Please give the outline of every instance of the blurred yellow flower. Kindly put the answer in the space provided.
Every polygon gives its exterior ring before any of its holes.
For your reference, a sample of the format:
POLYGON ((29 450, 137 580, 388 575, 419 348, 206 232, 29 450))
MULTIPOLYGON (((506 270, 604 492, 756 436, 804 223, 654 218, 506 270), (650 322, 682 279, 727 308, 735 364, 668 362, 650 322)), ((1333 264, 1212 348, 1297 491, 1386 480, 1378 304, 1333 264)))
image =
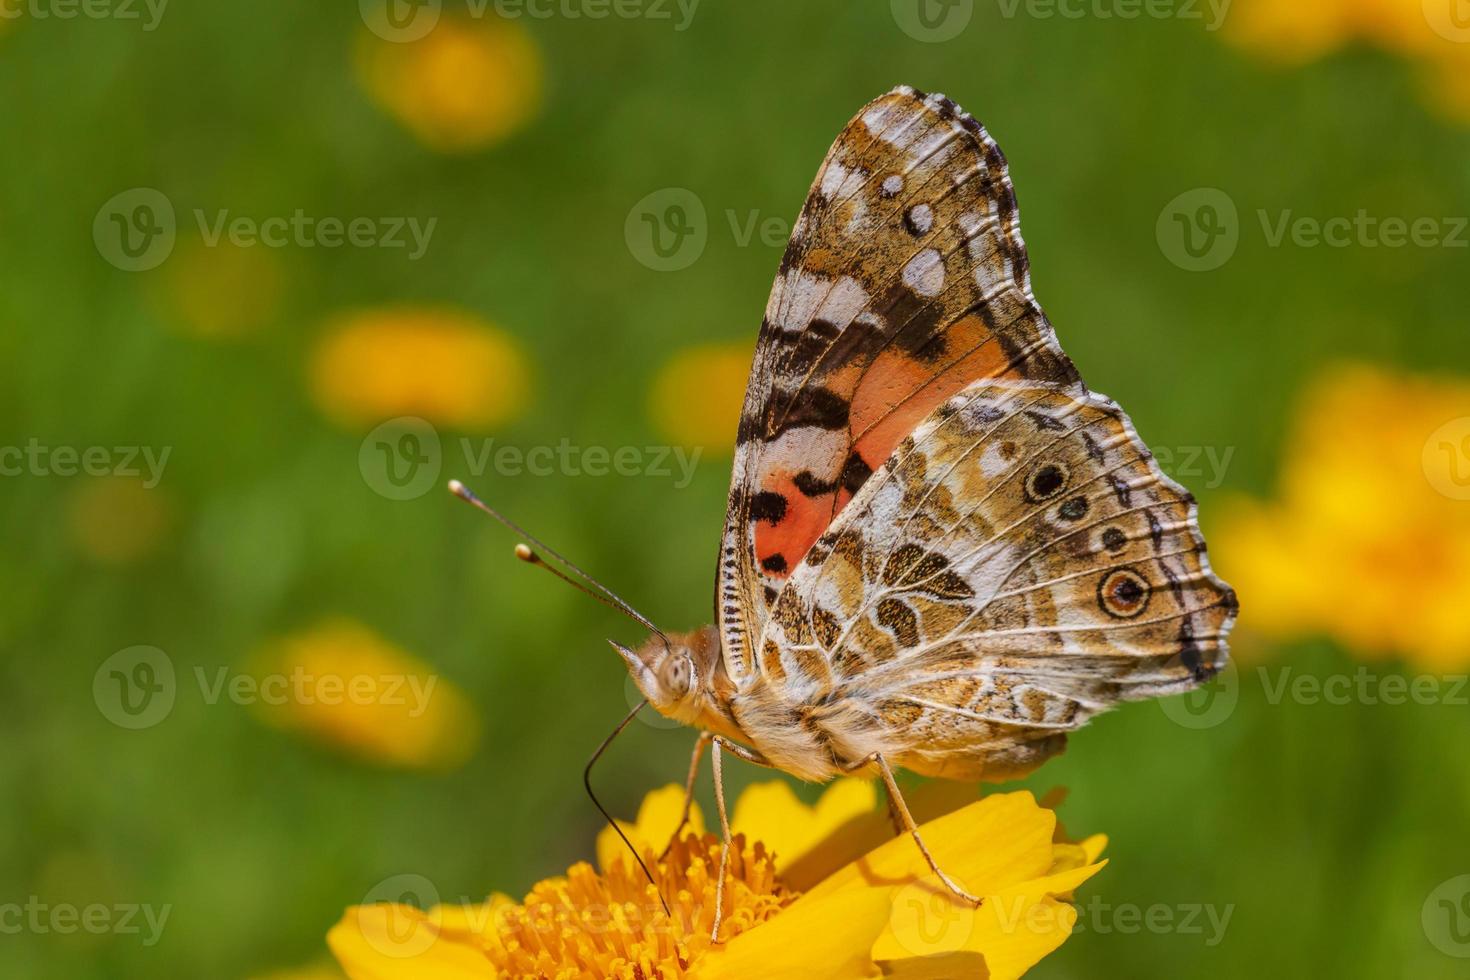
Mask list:
POLYGON ((101 565, 124 566, 141 560, 156 552, 173 524, 173 512, 167 495, 156 486, 149 487, 144 479, 118 476, 85 477, 70 493, 67 503, 67 528, 75 548, 88 559, 101 565))
POLYGON ((347 427, 370 426, 397 416, 419 416, 429 421, 469 430, 482 429, 514 418, 529 400, 530 380, 526 359, 518 343, 509 335, 472 314, 449 309, 407 308, 364 311, 343 317, 332 325, 313 353, 311 380, 316 402, 325 413, 347 427))
POLYGON ((1352 42, 1361 41, 1414 60, 1419 65, 1427 97, 1433 105, 1461 121, 1470 122, 1470 22, 1459 10, 1460 0, 1235 0, 1225 20, 1224 36, 1239 45, 1272 60, 1296 64, 1320 58, 1352 42))
POLYGON ((720 843, 695 823, 661 861, 656 854, 678 823, 683 789, 673 786, 648 795, 630 832, 671 905, 672 917, 609 830, 598 841, 600 872, 585 862, 535 886, 523 904, 497 894, 483 904, 439 905, 425 912, 398 904, 351 908, 329 935, 331 947, 352 980, 461 980, 518 977, 744 980, 753 977, 986 976, 994 980, 1018 977, 1067 939, 1077 914, 1067 901, 1075 888, 1101 869, 1102 836, 1077 844, 1056 840, 1056 816, 1024 792, 994 795, 928 821, 920 831, 942 865, 986 899, 978 909, 956 901, 936 882, 908 835, 894 837, 885 814, 874 810, 872 787, 839 780, 813 808, 770 786, 756 787, 741 797, 730 862, 721 946, 709 944, 720 843), (783 857, 767 846, 766 838, 795 841, 808 849, 783 857))
POLYGON ((655 424, 665 436, 675 444, 726 453, 732 452, 747 380, 751 367, 751 353, 748 345, 701 345, 675 353, 659 372, 650 389, 649 412, 655 424))
POLYGON ((267 247, 241 247, 223 241, 212 247, 196 239, 181 243, 162 268, 157 282, 158 300, 172 321, 189 333, 212 339, 233 339, 265 327, 275 318, 284 283, 280 261, 267 247))
POLYGON ((404 768, 452 769, 466 761, 477 743, 479 725, 473 708, 462 693, 434 669, 357 622, 333 619, 267 644, 254 658, 251 672, 258 681, 259 696, 255 699, 266 721, 282 729, 299 732, 367 760, 404 768))
POLYGON ((251 980, 344 980, 344 975, 335 965, 325 964, 295 969, 290 969, 256 976, 251 980))
POLYGON ((488 16, 479 18, 445 17, 423 38, 409 42, 388 41, 364 30, 358 48, 357 67, 359 80, 372 99, 432 150, 451 153, 475 151, 500 141, 533 119, 542 103, 543 69, 541 54, 530 34, 519 22, 488 16))
POLYGON ((1283 453, 1277 500, 1266 502, 1241 499, 1229 503, 1212 533, 1221 573, 1251 598, 1242 625, 1276 639, 1323 633, 1365 657, 1398 655, 1429 669, 1452 670, 1470 666, 1470 617, 1464 614, 1465 597, 1470 594, 1470 381, 1444 381, 1393 374, 1373 367, 1354 364, 1329 370, 1304 393, 1283 453))

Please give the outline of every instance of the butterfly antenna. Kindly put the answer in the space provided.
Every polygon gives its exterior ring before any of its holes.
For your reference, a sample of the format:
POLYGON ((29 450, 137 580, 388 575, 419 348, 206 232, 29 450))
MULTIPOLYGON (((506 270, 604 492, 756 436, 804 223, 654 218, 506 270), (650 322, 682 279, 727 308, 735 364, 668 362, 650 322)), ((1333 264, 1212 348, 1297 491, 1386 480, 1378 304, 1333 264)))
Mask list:
POLYGON ((595 806, 625 845, 649 882, 654 887, 666 915, 672 920, 672 912, 659 885, 648 866, 622 828, 598 799, 592 787, 591 776, 593 767, 615 739, 649 702, 644 698, 632 710, 602 742, 589 760, 584 770, 583 779, 585 790, 595 806))
POLYGON ((516 557, 525 562, 545 569, 584 593, 627 616, 657 635, 667 648, 670 644, 665 633, 615 593, 561 554, 489 505, 458 480, 450 480, 448 486, 450 492, 518 533, 570 571, 571 575, 548 563, 527 544, 518 544, 515 550, 516 557))

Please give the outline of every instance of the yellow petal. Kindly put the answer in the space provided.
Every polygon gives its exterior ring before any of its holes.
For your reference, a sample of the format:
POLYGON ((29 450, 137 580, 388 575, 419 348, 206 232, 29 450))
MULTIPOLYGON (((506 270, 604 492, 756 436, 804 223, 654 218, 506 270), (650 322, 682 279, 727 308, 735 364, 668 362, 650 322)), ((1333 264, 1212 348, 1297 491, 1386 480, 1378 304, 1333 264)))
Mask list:
MULTIPOLYGON (((659 855, 671 840, 680 820, 685 792, 682 786, 670 784, 646 795, 640 807, 637 820, 633 823, 618 820, 618 824, 641 855, 648 851, 659 855)), ((611 827, 604 827, 596 840, 596 853, 599 867, 605 871, 610 869, 613 861, 629 859, 627 848, 611 827)), ((705 828, 700 807, 696 803, 691 806, 689 823, 683 832, 704 834, 705 828)))
MULTIPOLYGON (((932 894, 929 869, 909 836, 897 837, 829 877, 772 920, 705 956, 696 974, 702 980, 753 977, 853 978, 879 975, 869 946, 888 931, 891 923, 905 914, 907 898, 932 894)), ((992 950, 976 950, 969 934, 950 944, 953 953, 962 955, 973 975, 976 951, 993 955, 1002 970, 1015 971, 1017 963, 1034 962, 1066 938, 1072 924, 1059 909, 1045 929, 1016 929, 1014 919, 1001 919, 999 911, 1024 913, 1050 900, 1049 895, 1066 893, 1097 870, 1098 864, 1053 875, 1055 814, 1038 806, 1030 793, 996 794, 921 826, 921 834, 941 867, 971 892, 994 901, 990 917, 974 917, 971 933, 994 945, 992 950)), ((985 961, 994 976, 1020 974, 995 972, 998 965, 985 961)), ((886 945, 878 950, 887 958, 893 953, 886 945)))
POLYGON ((749 839, 763 841, 775 853, 778 869, 782 870, 798 861, 850 820, 874 812, 877 795, 873 783, 863 779, 838 779, 828 787, 814 806, 803 803, 786 782, 777 780, 750 786, 737 801, 731 823, 733 833, 745 833, 749 839))
POLYGON ((410 906, 380 905, 352 907, 328 934, 329 946, 351 980, 492 980, 495 974, 486 957, 462 933, 445 930, 439 908, 427 913, 410 906))

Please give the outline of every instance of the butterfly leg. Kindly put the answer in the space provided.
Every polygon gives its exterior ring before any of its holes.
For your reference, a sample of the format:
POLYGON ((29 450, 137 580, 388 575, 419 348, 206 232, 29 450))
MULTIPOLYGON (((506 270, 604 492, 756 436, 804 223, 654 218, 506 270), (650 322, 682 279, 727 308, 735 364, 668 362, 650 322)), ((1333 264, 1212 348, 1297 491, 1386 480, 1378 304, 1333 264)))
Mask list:
POLYGON ((724 793, 722 773, 722 747, 745 761, 768 768, 775 767, 759 753, 731 742, 719 736, 712 736, 711 758, 717 808, 722 834, 721 858, 716 888, 714 921, 711 936, 711 943, 719 943, 719 932, 723 916, 723 893, 731 840, 731 836, 724 793))
POLYGON ((901 829, 910 834, 932 872, 955 896, 978 907, 984 900, 972 895, 957 884, 940 868, 925 844, 898 786, 891 768, 881 753, 876 753, 844 769, 849 772, 860 770, 874 764, 878 766, 886 787, 891 813, 897 822, 901 823, 901 829))
POLYGON ((704 751, 714 737, 710 732, 700 732, 694 747, 685 785, 685 792, 681 818, 668 843, 659 856, 661 861, 666 857, 689 821, 693 799, 694 789, 700 761, 704 751))

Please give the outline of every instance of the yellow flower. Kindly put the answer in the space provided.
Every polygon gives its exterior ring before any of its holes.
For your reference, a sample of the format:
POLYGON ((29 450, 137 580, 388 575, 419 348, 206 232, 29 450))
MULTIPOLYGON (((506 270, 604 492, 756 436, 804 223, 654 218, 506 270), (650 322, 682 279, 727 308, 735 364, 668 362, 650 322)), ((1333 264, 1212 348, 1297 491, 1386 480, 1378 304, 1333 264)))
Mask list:
MULTIPOLYGON (((939 885, 907 835, 895 837, 871 785, 845 779, 832 785, 814 808, 799 803, 783 783, 753 787, 737 803, 721 945, 709 944, 719 845, 694 811, 693 826, 660 861, 656 852, 678 822, 683 789, 672 787, 649 794, 628 833, 658 878, 673 914, 666 916, 658 896, 607 830, 598 841, 600 872, 584 863, 537 885, 522 904, 498 894, 484 904, 440 905, 425 911, 387 904, 351 908, 329 935, 330 946, 352 980, 461 980, 501 977, 543 977, 567 980, 646 978, 714 980, 985 976, 997 980, 1019 976, 1067 939, 1077 915, 1069 902, 1072 891, 1101 868, 1102 836, 1076 844, 1059 839, 1055 815, 1024 792, 993 795, 930 819, 920 830, 941 865, 986 900, 978 909, 956 900, 939 885), (766 841, 780 841, 796 849, 788 856, 772 850, 766 841)), ((916 814, 948 809, 939 795, 920 791, 911 802, 916 814)))
POLYGON ((446 309, 405 308, 365 311, 341 318, 318 344, 311 363, 311 381, 316 402, 324 412, 347 427, 370 426, 396 416, 418 416, 435 423, 471 430, 483 429, 516 417, 529 399, 530 380, 526 359, 514 338, 470 313, 446 309))
POLYGON ((212 248, 199 239, 180 245, 160 272, 158 300, 172 320, 188 332, 211 339, 233 339, 267 326, 275 318, 283 286, 283 275, 279 261, 269 249, 259 246, 245 248, 222 242, 212 248))
POLYGON ((148 480, 116 476, 85 478, 68 497, 68 529, 75 548, 90 560, 102 565, 123 566, 145 559, 160 547, 174 522, 173 511, 168 497, 161 488, 148 485, 148 480))
POLYGON ((386 40, 364 31, 359 45, 357 63, 359 79, 371 98, 430 148, 442 152, 466 152, 480 149, 503 139, 534 117, 542 102, 543 70, 541 55, 533 39, 519 22, 490 17, 475 19, 445 17, 422 39, 405 43, 386 40))
POLYGON ((461 692, 429 666, 360 624, 347 620, 331 620, 272 642, 256 654, 251 671, 258 685, 257 702, 266 721, 282 729, 297 731, 371 761, 409 768, 451 769, 463 763, 476 745, 478 726, 472 707, 461 692))
POLYGON ((1400 655, 1426 668, 1449 670, 1470 666, 1470 618, 1463 615, 1463 601, 1470 589, 1470 440, 1470 382, 1433 380, 1392 374, 1369 366, 1343 366, 1327 372, 1305 392, 1284 450, 1278 498, 1270 502, 1235 500, 1215 527, 1222 574, 1252 597, 1241 625, 1275 639, 1323 633, 1364 656, 1400 655))
POLYGON ((259 975, 252 980, 343 980, 343 974, 335 965, 323 964, 323 965, 278 971, 268 974, 259 975))
POLYGON ((703 345, 677 352, 659 372, 650 390, 649 411, 656 426, 675 444, 725 453, 732 452, 747 379, 751 366, 750 348, 743 345, 703 345))
POLYGON ((1456 19, 1458 0, 1236 0, 1226 17, 1223 34, 1230 40, 1269 59, 1287 63, 1301 63, 1320 58, 1357 40, 1411 59, 1418 63, 1428 101, 1454 118, 1470 123, 1470 27, 1456 19))

